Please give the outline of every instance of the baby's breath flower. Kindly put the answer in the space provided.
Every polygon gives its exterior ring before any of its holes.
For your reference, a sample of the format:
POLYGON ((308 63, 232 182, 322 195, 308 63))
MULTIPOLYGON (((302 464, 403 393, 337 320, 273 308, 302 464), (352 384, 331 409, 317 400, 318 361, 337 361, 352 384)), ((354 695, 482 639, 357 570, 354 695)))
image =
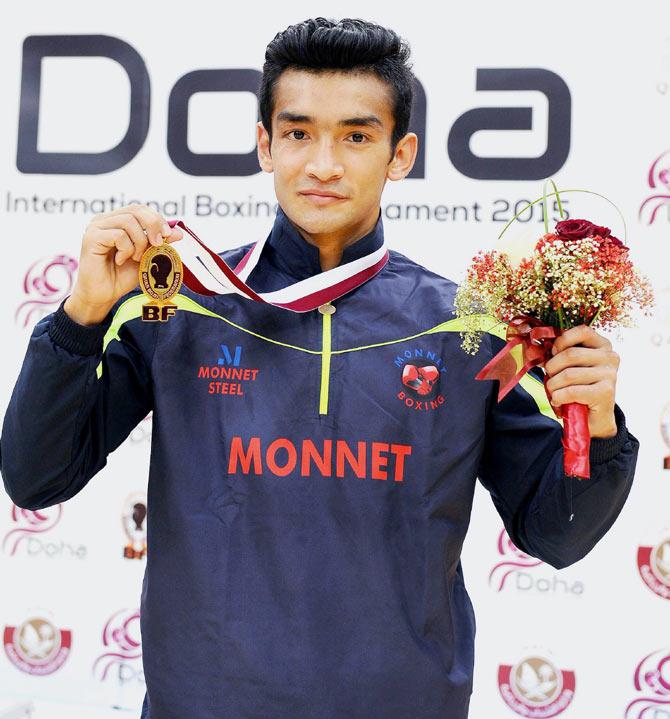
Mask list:
POLYGON ((632 308, 636 305, 649 315, 655 300, 650 282, 636 270, 628 256, 628 249, 614 238, 598 236, 566 239, 555 233, 545 233, 538 240, 532 253, 524 253, 514 246, 514 257, 509 257, 500 249, 477 253, 467 271, 465 279, 458 287, 455 299, 455 313, 463 322, 461 333, 463 349, 473 355, 478 351, 483 333, 482 315, 507 324, 516 316, 523 314, 538 318, 545 324, 566 328, 586 323, 605 330, 621 326, 632 326, 632 308))

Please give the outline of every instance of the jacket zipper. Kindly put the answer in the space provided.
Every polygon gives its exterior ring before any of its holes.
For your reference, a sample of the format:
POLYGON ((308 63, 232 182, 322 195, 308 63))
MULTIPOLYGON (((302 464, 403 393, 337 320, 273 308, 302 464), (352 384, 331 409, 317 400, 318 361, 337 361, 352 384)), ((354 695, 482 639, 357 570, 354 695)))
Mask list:
POLYGON ((322 347, 321 376, 319 406, 319 414, 327 415, 328 409, 328 400, 331 356, 332 352, 331 318, 336 308, 329 302, 320 306, 318 309, 322 316, 322 347))

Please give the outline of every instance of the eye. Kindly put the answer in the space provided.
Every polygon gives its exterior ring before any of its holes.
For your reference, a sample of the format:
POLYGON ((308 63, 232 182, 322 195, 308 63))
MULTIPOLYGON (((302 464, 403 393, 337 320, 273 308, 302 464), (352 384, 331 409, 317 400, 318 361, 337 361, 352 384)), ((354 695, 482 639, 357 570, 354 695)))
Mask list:
MULTIPOLYGON (((356 136, 364 139, 367 140, 367 138, 363 133, 357 132, 356 133, 352 133, 352 137, 356 137, 356 136)), ((356 144, 362 144, 364 143, 358 142, 353 143, 356 144)))
MULTIPOLYGON (((290 136, 293 133, 303 133, 304 136, 304 131, 302 130, 297 129, 295 130, 289 131, 289 133, 286 133, 290 136)), ((296 138, 299 139, 303 139, 301 138, 296 138)))

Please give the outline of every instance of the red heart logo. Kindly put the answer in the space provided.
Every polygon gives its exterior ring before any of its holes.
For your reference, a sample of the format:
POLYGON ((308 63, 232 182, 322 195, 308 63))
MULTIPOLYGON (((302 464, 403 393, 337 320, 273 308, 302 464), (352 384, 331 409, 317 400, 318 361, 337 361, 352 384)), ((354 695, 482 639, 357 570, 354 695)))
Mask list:
POLYGON ((415 391, 420 395, 424 396, 431 393, 435 383, 439 375, 439 371, 435 365, 428 365, 420 367, 408 364, 403 368, 402 381, 405 386, 409 387, 415 391))

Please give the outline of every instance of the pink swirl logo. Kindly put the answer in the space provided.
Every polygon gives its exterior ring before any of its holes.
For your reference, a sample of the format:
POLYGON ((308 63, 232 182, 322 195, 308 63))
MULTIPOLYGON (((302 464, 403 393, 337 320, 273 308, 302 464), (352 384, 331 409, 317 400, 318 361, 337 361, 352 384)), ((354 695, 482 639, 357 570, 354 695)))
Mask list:
POLYGON ((497 545, 499 554, 504 557, 504 560, 496 564, 489 574, 488 581, 490 586, 492 586, 499 592, 503 590, 507 578, 521 568, 527 569, 541 565, 542 561, 527 554, 518 548, 512 541, 504 528, 500 532, 497 545))
POLYGON ((102 636, 103 646, 110 648, 95 660, 92 671, 95 677, 100 681, 105 681, 111 668, 126 664, 127 662, 141 658, 141 643, 140 614, 139 610, 128 610, 124 609, 115 613, 107 622, 104 627, 102 636))
POLYGON ((58 504, 50 508, 34 511, 21 508, 15 505, 12 506, 11 519, 17 526, 9 531, 3 539, 2 548, 4 553, 14 556, 22 541, 32 536, 50 531, 60 520, 62 513, 62 505, 58 504))
POLYGON ((152 433, 152 412, 149 412, 135 428, 130 432, 129 439, 131 443, 138 444, 150 440, 152 433))
POLYGON ((640 220, 643 220, 643 215, 647 216, 647 225, 651 225, 654 221, 658 212, 662 207, 670 205, 670 150, 661 154, 652 164, 649 171, 647 180, 648 184, 651 189, 660 191, 650 196, 644 201, 640 207, 638 216, 640 220))
POLYGON ((34 323, 43 316, 55 310, 58 306, 71 292, 78 263, 73 257, 63 254, 50 258, 37 260, 28 270, 24 278, 23 288, 24 293, 30 297, 17 308, 14 320, 24 327, 34 323))
POLYGON ((656 651, 646 656, 636 667, 634 677, 634 687, 641 695, 629 703, 625 712, 625 719, 650 719, 659 715, 670 716, 670 650, 666 649, 656 651), (657 712, 658 707, 665 707, 665 711, 657 712))

